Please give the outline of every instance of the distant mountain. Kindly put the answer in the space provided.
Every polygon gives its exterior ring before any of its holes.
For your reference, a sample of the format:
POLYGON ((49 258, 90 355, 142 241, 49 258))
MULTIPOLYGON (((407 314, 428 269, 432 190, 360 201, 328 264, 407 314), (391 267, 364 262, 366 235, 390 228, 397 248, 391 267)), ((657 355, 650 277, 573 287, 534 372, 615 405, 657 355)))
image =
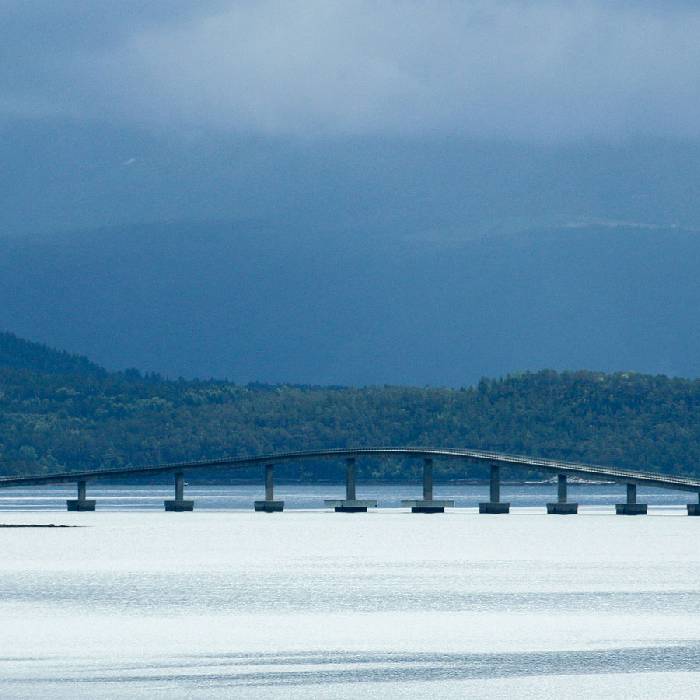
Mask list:
MULTIPOLYGON (((465 389, 393 387, 345 388, 254 384, 243 386, 217 381, 167 381, 155 375, 142 376, 139 372, 105 373, 81 357, 67 355, 3 335, 4 351, 0 357, 0 474, 33 473, 127 465, 136 465, 329 447, 387 445, 469 447, 675 473, 697 474, 700 457, 700 381, 625 373, 565 372, 543 371, 487 380, 465 389)), ((416 460, 377 461, 360 460, 361 478, 395 479, 416 476, 416 460)), ((282 476, 340 479, 341 464, 324 461, 283 468, 282 476)), ((438 463, 437 478, 485 476, 485 467, 438 463)), ((221 471, 208 476, 221 479, 221 471)))
POLYGON ((87 354, 111 370, 134 367, 171 376, 228 378, 237 382, 361 385, 384 384, 459 386, 521 370, 588 368, 604 372, 625 371, 693 377, 700 376, 700 235, 695 231, 607 221, 527 231, 506 236, 478 236, 478 230, 444 231, 414 228, 397 230, 306 229, 290 221, 283 225, 241 220, 236 223, 175 223, 86 231, 81 234, 0 242, 0 326, 34 339, 87 354))
POLYGON ((28 341, 8 332, 0 332, 0 368, 22 369, 39 373, 69 375, 86 375, 101 376, 106 375, 106 371, 83 356, 70 354, 65 351, 52 349, 45 345, 28 341))

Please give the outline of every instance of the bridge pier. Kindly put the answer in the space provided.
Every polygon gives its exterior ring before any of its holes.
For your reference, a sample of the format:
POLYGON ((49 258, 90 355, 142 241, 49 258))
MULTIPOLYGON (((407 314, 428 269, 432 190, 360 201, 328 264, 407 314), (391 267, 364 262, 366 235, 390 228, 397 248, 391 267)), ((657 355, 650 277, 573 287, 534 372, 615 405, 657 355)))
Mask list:
POLYGON ((372 499, 366 500, 358 500, 356 497, 356 461, 354 457, 348 457, 346 460, 346 499, 326 499, 324 502, 326 506, 334 508, 335 512, 352 513, 363 512, 367 512, 368 507, 377 507, 377 501, 372 499))
POLYGON ((194 500, 184 500, 184 476, 183 472, 175 472, 175 500, 165 500, 164 505, 165 511, 172 512, 178 512, 193 511, 194 505, 194 500))
POLYGON ((95 511, 96 501, 86 499, 86 480, 79 480, 77 483, 77 499, 70 499, 66 501, 67 509, 69 511, 95 511))
POLYGON ((628 483, 626 488, 627 498, 626 503, 622 504, 616 504, 616 514, 621 515, 632 515, 647 514, 647 504, 643 504, 637 503, 637 485, 634 483, 628 483))
POLYGON ((479 503, 479 513, 484 514, 505 514, 509 513, 510 503, 500 502, 500 465, 492 464, 490 468, 490 501, 479 503))
POLYGON ((433 460, 430 458, 424 458, 423 473, 423 496, 422 500, 403 500, 402 505, 406 507, 411 507, 412 513, 443 513, 446 507, 454 507, 454 501, 450 500, 435 500, 433 497, 433 460))
POLYGON ((254 510, 257 512, 264 512, 268 513, 277 512, 282 512, 284 508, 284 501, 278 501, 274 500, 274 489, 273 476, 274 464, 267 464, 265 467, 265 500, 258 500, 254 502, 254 510))
POLYGON ((698 503, 694 504, 687 504, 687 512, 689 516, 700 516, 700 491, 698 494, 698 503))
POLYGON ((558 484, 557 503, 547 503, 547 514, 577 514, 578 503, 569 503, 567 500, 567 474, 558 474, 558 484))

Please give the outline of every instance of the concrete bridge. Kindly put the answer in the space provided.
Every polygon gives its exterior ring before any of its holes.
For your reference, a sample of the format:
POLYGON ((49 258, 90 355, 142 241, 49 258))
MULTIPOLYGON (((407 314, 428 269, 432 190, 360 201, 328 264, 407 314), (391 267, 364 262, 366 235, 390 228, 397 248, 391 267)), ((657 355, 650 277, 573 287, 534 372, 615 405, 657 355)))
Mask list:
POLYGON ((576 514, 578 506, 567 499, 567 477, 572 476, 626 483, 626 503, 616 504, 616 512, 621 515, 647 514, 647 505, 636 501, 637 485, 695 492, 698 496, 698 503, 688 503, 688 515, 700 515, 700 479, 564 461, 467 449, 447 449, 412 447, 361 447, 289 452, 247 457, 237 457, 124 468, 100 469, 82 472, 66 472, 33 476, 0 478, 0 488, 61 483, 77 483, 77 498, 66 501, 70 511, 90 511, 95 509, 96 502, 87 498, 87 482, 99 479, 174 473, 175 489, 174 499, 164 501, 166 511, 192 511, 195 503, 184 498, 184 475, 201 469, 224 468, 248 468, 259 465, 264 467, 265 498, 254 503, 255 511, 278 512, 283 510, 284 502, 274 499, 273 469, 276 464, 321 459, 344 459, 346 467, 346 499, 325 501, 338 512, 366 512, 368 508, 377 506, 376 500, 357 500, 356 495, 356 459, 360 457, 391 458, 396 456, 423 459, 423 485, 422 498, 402 502, 416 513, 438 513, 454 505, 454 501, 433 499, 433 460, 458 460, 464 463, 487 463, 490 467, 489 501, 479 503, 479 513, 501 514, 510 512, 510 504, 500 501, 501 467, 557 474, 557 499, 546 506, 549 514, 576 514))

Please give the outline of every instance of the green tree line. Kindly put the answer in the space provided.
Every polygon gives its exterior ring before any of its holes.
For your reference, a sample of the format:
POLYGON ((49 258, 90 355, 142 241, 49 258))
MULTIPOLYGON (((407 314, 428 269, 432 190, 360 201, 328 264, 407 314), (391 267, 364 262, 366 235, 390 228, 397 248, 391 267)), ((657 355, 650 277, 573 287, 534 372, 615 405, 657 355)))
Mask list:
MULTIPOLYGON (((222 381, 168 380, 156 375, 141 375, 138 371, 108 372, 83 358, 24 341, 11 334, 0 334, 0 472, 4 475, 125 466, 328 447, 396 445, 409 446, 466 447, 559 458, 678 474, 700 474, 700 381, 629 373, 565 372, 541 371, 482 381, 476 386, 458 389, 381 386, 358 388, 252 384, 244 386, 222 381)), ((416 464, 398 460, 362 462, 361 474, 382 480, 415 476, 416 464)), ((317 478, 339 478, 341 466, 326 462, 294 468, 317 478)), ((439 466, 445 479, 484 475, 477 466, 465 471, 464 465, 449 463, 439 466)))

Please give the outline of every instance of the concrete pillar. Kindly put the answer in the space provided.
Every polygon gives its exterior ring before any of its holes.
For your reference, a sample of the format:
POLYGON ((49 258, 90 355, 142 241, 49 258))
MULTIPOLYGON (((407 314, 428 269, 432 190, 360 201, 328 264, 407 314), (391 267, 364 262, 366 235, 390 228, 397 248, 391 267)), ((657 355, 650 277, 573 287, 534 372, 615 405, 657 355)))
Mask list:
POLYGON ((278 512, 282 512, 284 508, 284 501, 274 501, 274 483, 273 479, 274 473, 274 464, 266 464, 264 477, 265 479, 265 500, 254 502, 254 510, 258 512, 264 512, 269 513, 278 512))
POLYGON ((402 505, 411 507, 412 513, 444 513, 445 507, 454 507, 454 501, 450 500, 435 500, 433 497, 433 458, 425 457, 423 465, 423 496, 422 500, 403 500, 402 505))
POLYGON ((547 503, 547 512, 550 514, 577 514, 577 503, 567 503, 567 474, 558 474, 557 487, 557 503, 547 503))
POLYGON ((423 468, 423 500, 428 501, 433 501, 433 460, 430 458, 425 458, 423 468))
POLYGON ((356 467, 355 458, 351 457, 346 459, 346 500, 351 501, 356 500, 356 467))
POLYGON ((638 503, 637 502, 637 487, 636 483, 628 483, 626 486, 626 502, 622 504, 616 504, 616 514, 621 515, 632 515, 647 514, 647 505, 638 503))
POLYGON ((175 496, 174 500, 165 500, 164 505, 165 511, 172 512, 188 512, 193 510, 194 504, 194 500, 184 500, 184 473, 179 471, 174 474, 175 480, 174 486, 175 488, 175 496))
POLYGON ((490 467, 490 478, 489 489, 490 501, 479 503, 479 512, 483 514, 503 514, 509 512, 510 504, 500 502, 500 465, 493 463, 490 467))
POLYGON ((183 500, 184 496, 184 474, 181 472, 177 472, 175 475, 175 500, 183 500))
POLYGON ((490 468, 490 499, 491 503, 496 503, 500 502, 500 466, 498 465, 492 464, 490 468))
POLYGON ((70 499, 66 501, 67 511, 95 511, 96 500, 88 500, 86 497, 86 480, 79 480, 77 483, 77 499, 70 499))
POLYGON ((272 464, 267 464, 265 467, 265 500, 272 501, 274 498, 274 491, 273 476, 274 468, 272 464))
POLYGON ((346 489, 346 499, 326 499, 324 502, 326 506, 334 508, 335 512, 348 513, 355 513, 366 512, 369 507, 377 507, 377 501, 373 499, 359 500, 356 497, 356 458, 347 456, 346 461, 346 477, 345 481, 346 489))
POLYGON ((567 474, 558 474, 558 503, 567 503, 567 474))

